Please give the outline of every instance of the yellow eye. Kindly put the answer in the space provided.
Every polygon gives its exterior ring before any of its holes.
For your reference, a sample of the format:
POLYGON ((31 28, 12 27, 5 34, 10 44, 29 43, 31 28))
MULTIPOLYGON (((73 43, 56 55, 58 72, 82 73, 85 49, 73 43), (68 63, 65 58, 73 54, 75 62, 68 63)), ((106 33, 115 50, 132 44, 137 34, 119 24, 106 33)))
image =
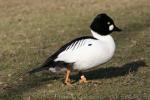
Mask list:
POLYGON ((110 25, 110 22, 107 22, 108 25, 110 25))

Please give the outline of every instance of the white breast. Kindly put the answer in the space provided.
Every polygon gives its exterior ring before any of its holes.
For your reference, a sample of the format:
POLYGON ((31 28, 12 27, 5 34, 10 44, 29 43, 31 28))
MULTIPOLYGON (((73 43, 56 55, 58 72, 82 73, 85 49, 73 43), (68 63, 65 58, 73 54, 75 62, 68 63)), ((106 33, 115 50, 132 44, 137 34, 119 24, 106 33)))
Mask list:
POLYGON ((106 62, 111 59, 114 53, 115 49, 115 44, 113 38, 109 35, 105 36, 101 36, 94 32, 92 32, 94 37, 98 39, 97 40, 93 39, 87 39, 84 41, 84 45, 79 48, 73 49, 75 50, 70 49, 66 50, 59 54, 57 58, 56 57, 55 61, 64 61, 68 63, 74 63, 74 69, 83 70, 85 70, 96 66, 106 62))

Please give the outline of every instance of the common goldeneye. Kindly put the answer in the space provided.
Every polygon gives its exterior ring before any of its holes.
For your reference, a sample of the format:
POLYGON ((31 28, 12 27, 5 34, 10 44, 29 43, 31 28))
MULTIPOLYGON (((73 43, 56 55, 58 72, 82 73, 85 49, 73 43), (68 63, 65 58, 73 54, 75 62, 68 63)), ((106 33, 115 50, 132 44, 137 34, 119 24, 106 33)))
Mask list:
POLYGON ((53 72, 55 72, 66 69, 66 74, 64 83, 67 85, 70 85, 70 74, 72 70, 78 70, 80 74, 80 83, 84 83, 87 82, 86 78, 81 71, 89 69, 104 63, 110 60, 114 54, 115 50, 115 43, 111 35, 110 34, 114 31, 121 31, 114 23, 114 22, 107 14, 103 13, 101 14, 99 14, 95 17, 90 26, 92 36, 85 36, 75 39, 68 43, 63 46, 47 59, 41 66, 30 71, 29 72, 30 74, 36 72, 38 72, 44 70, 49 70, 53 72))

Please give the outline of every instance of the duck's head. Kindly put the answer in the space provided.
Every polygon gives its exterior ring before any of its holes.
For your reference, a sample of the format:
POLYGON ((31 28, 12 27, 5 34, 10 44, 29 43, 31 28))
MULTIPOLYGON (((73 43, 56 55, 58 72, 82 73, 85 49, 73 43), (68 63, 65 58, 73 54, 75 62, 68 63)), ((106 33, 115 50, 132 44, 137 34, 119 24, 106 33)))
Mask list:
POLYGON ((102 14, 98 14, 94 19, 90 26, 91 30, 98 33, 98 34, 103 35, 107 35, 113 32, 114 31, 121 31, 121 29, 120 29, 115 25, 113 19, 112 21, 112 17, 111 19, 107 14, 103 13, 102 14))

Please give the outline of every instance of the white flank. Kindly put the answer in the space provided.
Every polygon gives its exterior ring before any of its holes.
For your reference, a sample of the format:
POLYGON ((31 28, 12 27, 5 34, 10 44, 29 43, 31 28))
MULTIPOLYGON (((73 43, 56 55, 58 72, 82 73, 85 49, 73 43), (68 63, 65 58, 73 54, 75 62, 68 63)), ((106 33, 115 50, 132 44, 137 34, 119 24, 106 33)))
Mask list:
MULTIPOLYGON (((95 32, 91 30, 91 31, 93 35, 96 39, 86 39, 81 41, 84 41, 84 45, 80 46, 77 48, 78 47, 71 48, 71 47, 64 51, 59 54, 58 57, 54 60, 57 61, 64 61, 68 63, 74 63, 73 66, 74 69, 83 70, 85 70, 96 66, 106 62, 111 59, 114 53, 115 49, 115 44, 113 39, 110 35, 104 36, 102 36, 95 32)), ((77 46, 80 44, 75 45, 77 46)), ((113 27, 112 25, 111 27, 113 27)))

